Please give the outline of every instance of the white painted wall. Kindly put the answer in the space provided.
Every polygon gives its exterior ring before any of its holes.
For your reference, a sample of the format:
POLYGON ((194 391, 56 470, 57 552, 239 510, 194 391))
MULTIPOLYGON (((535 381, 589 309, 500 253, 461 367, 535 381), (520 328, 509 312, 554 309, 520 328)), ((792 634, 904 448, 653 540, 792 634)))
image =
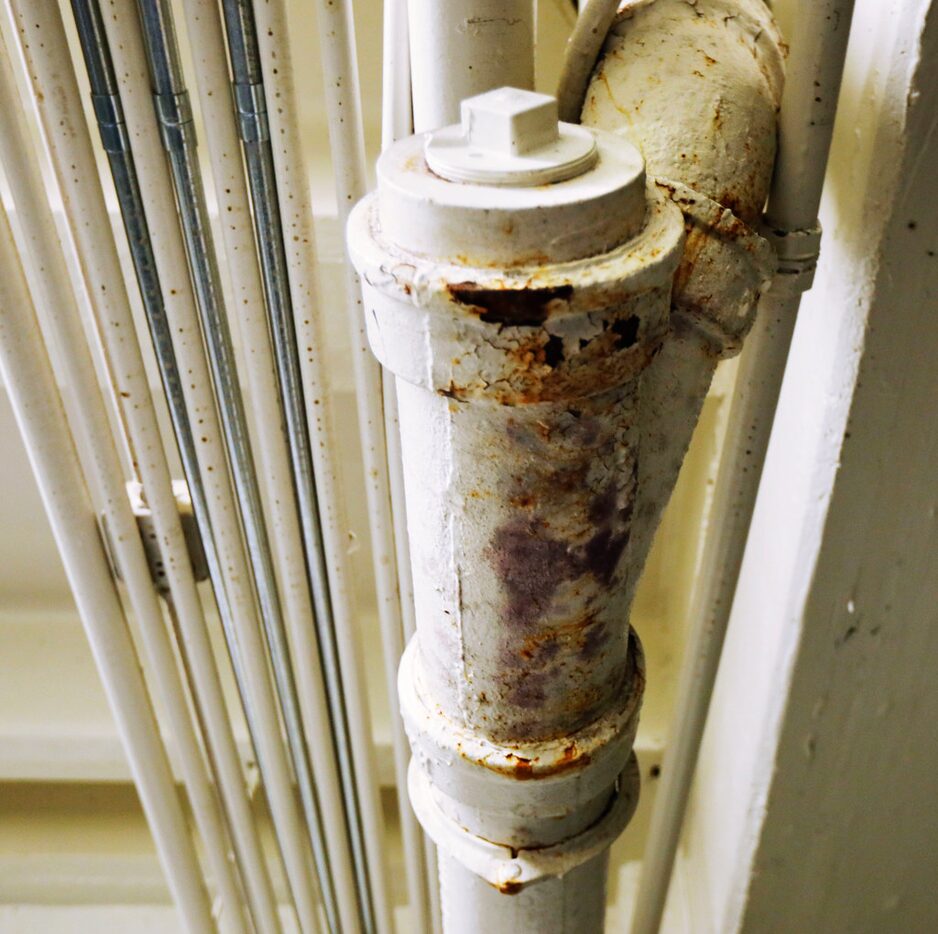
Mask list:
POLYGON ((934 174, 938 151, 938 13, 927 0, 858 0, 822 215, 825 237, 817 280, 802 307, 712 712, 682 856, 697 933, 746 931, 755 934, 917 934, 937 930, 938 812, 934 806, 938 768, 936 665, 938 661, 938 364, 938 185, 934 174))

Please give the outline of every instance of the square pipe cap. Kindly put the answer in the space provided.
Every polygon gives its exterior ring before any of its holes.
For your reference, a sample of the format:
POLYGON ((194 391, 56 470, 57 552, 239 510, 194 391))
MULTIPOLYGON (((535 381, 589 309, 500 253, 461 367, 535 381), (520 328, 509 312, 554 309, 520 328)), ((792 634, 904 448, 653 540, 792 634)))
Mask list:
POLYGON ((426 141, 425 156, 428 166, 438 175, 451 181, 499 186, 531 187, 570 179, 591 169, 597 162, 598 152, 593 135, 581 126, 559 122, 557 100, 551 96, 509 87, 503 87, 464 100, 461 105, 461 123, 433 132, 426 141))

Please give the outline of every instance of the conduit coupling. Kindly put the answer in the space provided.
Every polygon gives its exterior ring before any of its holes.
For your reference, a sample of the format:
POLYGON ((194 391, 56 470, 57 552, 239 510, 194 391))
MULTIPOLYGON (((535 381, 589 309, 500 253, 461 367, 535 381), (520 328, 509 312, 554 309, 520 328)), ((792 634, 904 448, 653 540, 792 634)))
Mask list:
POLYGON ((642 157, 632 143, 611 134, 558 122, 554 99, 505 87, 462 102, 462 124, 404 140, 385 151, 378 163, 378 190, 355 207, 349 222, 349 248, 362 279, 368 336, 374 354, 397 379, 418 632, 404 655, 399 680, 402 713, 414 752, 410 780, 411 800, 421 823, 440 848, 444 923, 447 933, 486 930, 588 931, 602 928, 606 850, 630 817, 639 788, 631 748, 645 680, 640 645, 628 626, 628 593, 641 568, 630 561, 632 513, 636 494, 639 380, 668 332, 672 281, 683 253, 684 221, 679 208, 646 176, 642 157))

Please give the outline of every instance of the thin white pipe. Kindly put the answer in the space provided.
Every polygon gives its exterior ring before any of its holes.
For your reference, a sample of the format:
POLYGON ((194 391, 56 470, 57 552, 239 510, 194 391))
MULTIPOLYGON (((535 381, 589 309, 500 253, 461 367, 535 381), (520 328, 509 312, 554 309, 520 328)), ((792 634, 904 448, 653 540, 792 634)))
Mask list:
POLYGON ((360 629, 353 609, 352 582, 347 543, 347 524, 341 506, 335 409, 325 365, 324 327, 316 291, 317 264, 313 207, 303 147, 293 69, 293 52, 284 0, 265 0, 254 5, 268 109, 282 223, 287 235, 284 244, 290 276, 290 288, 298 340, 324 544, 352 750, 356 768, 358 802, 368 858, 372 897, 382 930, 389 930, 389 912, 381 853, 382 821, 366 692, 360 629))
POLYGON ((170 888, 188 931, 211 933, 215 928, 198 861, 127 625, 65 416, 64 410, 5 212, 0 213, 0 369, 58 547, 136 783, 170 888))
POLYGON ((253 590, 228 469, 181 236, 176 215, 172 184, 153 113, 145 54, 139 30, 134 0, 110 0, 111 15, 104 18, 123 98, 127 122, 169 317, 173 325, 175 350, 183 380, 183 387, 197 442, 202 477, 205 484, 216 545, 226 574, 225 586, 246 681, 248 717, 276 833, 301 926, 306 931, 318 931, 318 916, 305 823, 295 796, 253 590))
MULTIPOLYGON (((384 423, 381 369, 368 348, 359 280, 350 262, 346 261, 346 300, 350 326, 356 394, 368 508, 378 612, 385 663, 401 654, 402 628, 396 569, 384 423)), ((318 7, 321 56, 340 226, 344 229, 350 210, 366 191, 364 144, 352 8, 349 0, 320 0, 318 7)), ((372 875, 373 896, 379 931, 391 930, 380 841, 383 827, 377 826, 371 831, 369 865, 372 875)))
POLYGON ((525 89, 534 89, 534 0, 408 0, 411 63, 412 69, 414 126, 418 133, 458 122, 460 102, 464 99, 504 85, 525 89))
MULTIPOLYGON (((705 543, 691 610, 692 630, 680 676, 674 725, 662 765, 662 777, 653 811, 631 934, 655 934, 659 929, 732 606, 800 300, 800 291, 787 288, 782 274, 760 303, 755 325, 743 353, 731 403, 726 438, 714 492, 712 514, 717 518, 705 543)), ((797 2, 780 117, 779 147, 766 219, 768 227, 790 232, 815 229, 853 10, 853 0, 822 0, 818 2, 797 2)))
MULTIPOLYGON (((222 17, 216 0, 195 0, 184 5, 189 42, 198 75, 197 86, 219 215, 221 236, 237 319, 256 431, 259 478, 265 493, 266 516, 277 562, 285 617, 289 630, 300 703, 310 749, 331 749, 330 720, 321 672, 320 652, 315 635, 313 610, 283 418, 253 232, 250 204, 233 110, 229 103, 231 90, 222 17)), ((329 851, 329 858, 343 929, 352 931, 357 923, 357 905, 342 799, 335 762, 331 756, 313 756, 312 763, 329 851)))
POLYGON ((580 123, 580 114, 591 76, 604 42, 618 10, 620 0, 580 0, 579 15, 566 46, 563 65, 557 91, 559 116, 562 121, 580 123))
MULTIPOLYGON (((75 310, 76 306, 37 159, 24 125, 9 56, 10 32, 6 29, 7 53, 0 71, 0 110, 5 116, 4 132, 0 136, 0 158, 18 210, 17 219, 26 245, 25 256, 33 278, 35 292, 60 351, 64 375, 75 398, 78 425, 89 457, 89 470, 100 493, 116 559, 127 586, 148 665, 166 711, 168 724, 177 746, 182 773, 226 917, 235 930, 247 931, 237 879, 232 865, 222 812, 209 780, 198 737, 191 718, 185 692, 136 523, 125 490, 119 456, 107 421, 105 403, 95 374, 93 360, 75 310)), ((127 391, 118 383, 117 394, 127 391)))
POLYGON ((74 117, 82 112, 78 85, 58 4, 51 0, 39 0, 24 11, 22 0, 15 0, 12 6, 34 90, 33 102, 41 120, 82 270, 90 289, 91 303, 110 363, 123 391, 118 397, 159 543, 174 610, 179 621, 180 644, 191 675, 194 697, 205 726, 203 734, 215 767, 245 885, 257 923, 266 931, 280 929, 274 896, 246 790, 245 782, 199 595, 197 591, 147 379, 97 168, 87 123, 74 117))
MULTIPOLYGON (((401 617, 401 626, 397 643, 384 652, 394 763, 409 899, 413 914, 411 918, 419 931, 438 928, 438 916, 435 910, 438 893, 436 873, 432 875, 426 848, 434 846, 422 830, 409 803, 407 792, 407 774, 410 758, 410 750, 400 715, 396 676, 404 643, 416 630, 413 585, 407 529, 403 466, 396 386, 393 375, 382 373, 382 383, 387 461, 401 617)), ((386 0, 384 6, 382 98, 382 150, 412 132, 412 105, 407 0, 386 0)))

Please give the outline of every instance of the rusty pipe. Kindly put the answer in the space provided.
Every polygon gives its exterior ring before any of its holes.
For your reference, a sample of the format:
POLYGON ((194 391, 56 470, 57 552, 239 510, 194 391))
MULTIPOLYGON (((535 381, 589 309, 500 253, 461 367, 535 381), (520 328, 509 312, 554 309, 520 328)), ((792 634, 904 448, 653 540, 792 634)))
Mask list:
POLYGON ((684 213, 687 239, 675 281, 669 333, 643 380, 640 408, 641 458, 630 560, 639 571, 643 567, 693 433, 718 361, 738 353, 753 323, 759 297, 769 285, 775 269, 775 252, 757 230, 770 185, 775 156, 777 115, 784 81, 784 46, 767 6, 760 0, 654 0, 650 3, 628 4, 613 24, 590 82, 582 112, 582 124, 607 130, 633 142, 644 153, 648 172, 684 213), (661 81, 661 62, 668 61, 668 81, 661 81))
POLYGON ((390 147, 378 162, 378 191, 357 206, 349 223, 349 250, 362 278, 370 347, 397 380, 418 635, 406 651, 399 677, 402 710, 415 755, 410 772, 411 800, 420 821, 440 848, 444 926, 448 933, 474 929, 480 918, 525 916, 542 931, 592 930, 603 892, 605 851, 630 815, 637 793, 637 774, 630 759, 643 681, 641 651, 626 621, 627 552, 638 469, 638 402, 642 375, 667 332, 670 293, 684 238, 681 213, 646 175, 636 148, 609 135, 563 125, 557 140, 556 102, 541 95, 503 89, 464 103, 464 126, 409 138, 390 147), (554 171, 577 173, 546 188, 536 183, 554 171), (545 143, 531 163, 510 152, 545 143), (460 141, 472 127, 484 133, 460 153, 460 141), (481 176, 470 152, 485 151, 481 176), (506 905, 502 893, 529 893, 506 905), (549 907, 568 902, 567 914, 549 907))
POLYGON ((463 103, 462 124, 398 143, 378 163, 378 192, 355 209, 349 227, 350 250, 363 280, 370 347, 397 377, 418 630, 398 675, 402 710, 415 753, 408 783, 417 817, 440 848, 444 927, 448 933, 468 931, 485 919, 492 929, 601 930, 606 848, 628 819, 637 793, 637 776, 630 758, 644 678, 639 642, 626 623, 634 591, 718 359, 738 351, 775 262, 771 247, 754 229, 771 175, 782 56, 776 33, 762 3, 656 1, 628 8, 615 23, 587 96, 583 117, 600 156, 593 160, 573 125, 546 126, 539 96, 497 92, 463 103), (670 43, 679 62, 673 86, 661 81, 657 49, 670 43), (698 126, 702 105, 714 107, 713 126, 698 126), (697 20, 719 19, 719 29, 702 30, 697 20))

